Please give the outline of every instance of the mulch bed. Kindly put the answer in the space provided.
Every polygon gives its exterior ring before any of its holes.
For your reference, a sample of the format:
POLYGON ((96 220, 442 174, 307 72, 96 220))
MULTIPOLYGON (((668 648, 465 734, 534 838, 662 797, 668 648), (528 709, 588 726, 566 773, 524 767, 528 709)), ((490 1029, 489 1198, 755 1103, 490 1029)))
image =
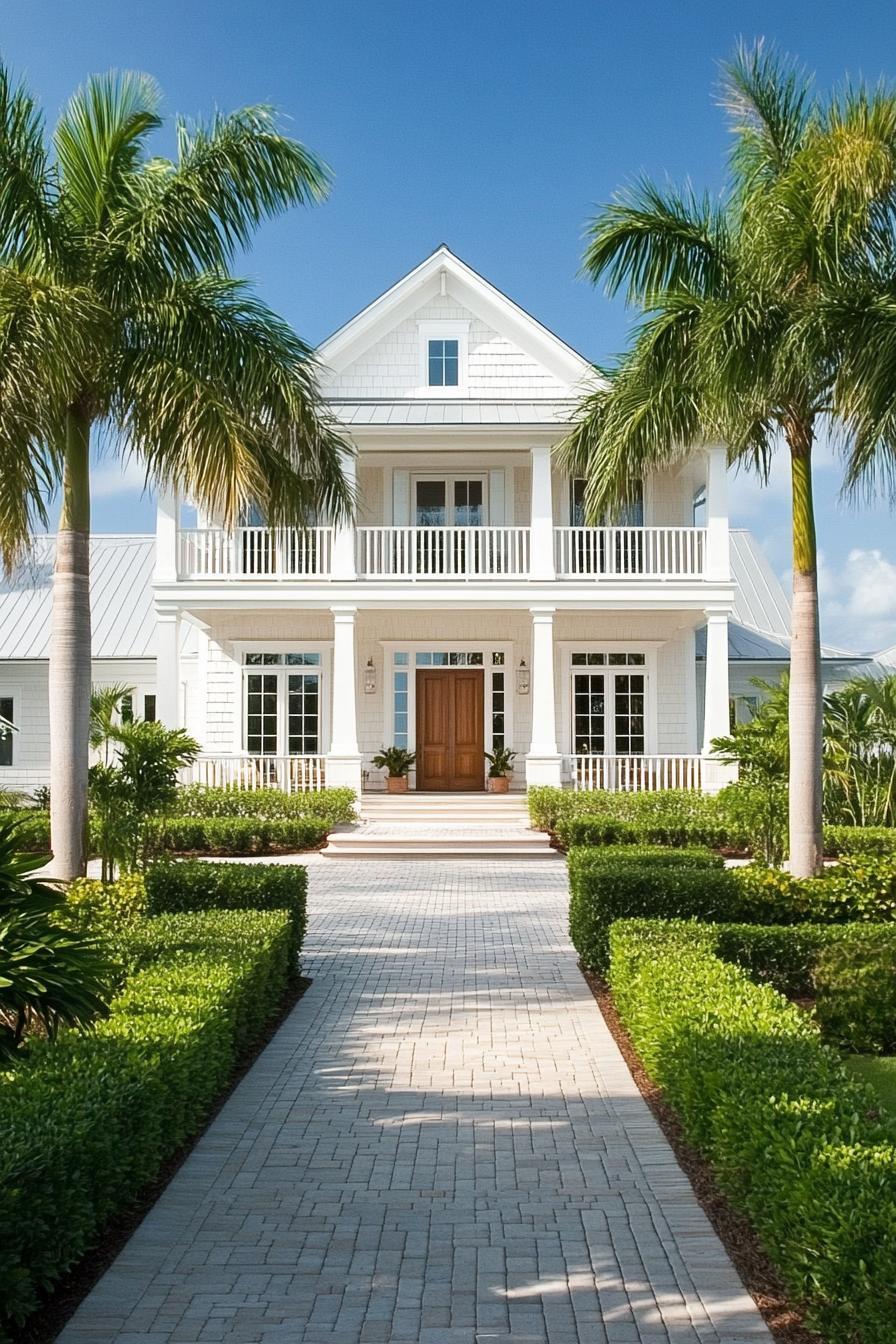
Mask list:
POLYGON ((582 973, 596 1000, 612 1035, 642 1094, 694 1190, 696 1196, 746 1288, 752 1296, 777 1344, 823 1344, 822 1337, 804 1325, 800 1311, 786 1295, 774 1266, 764 1251, 748 1219, 734 1208, 718 1187, 709 1164, 685 1137, 681 1123, 662 1090, 648 1075, 617 1012, 609 989, 604 981, 583 969, 582 973))
POLYGON ((159 1198, 216 1117, 236 1087, 274 1036, 311 983, 310 979, 301 977, 295 986, 289 989, 278 1012, 244 1056, 200 1130, 166 1161, 155 1180, 143 1190, 129 1209, 103 1227, 98 1243, 56 1284, 39 1310, 32 1315, 24 1326, 9 1335, 14 1344, 51 1344, 86 1296, 119 1254, 133 1233, 159 1198))

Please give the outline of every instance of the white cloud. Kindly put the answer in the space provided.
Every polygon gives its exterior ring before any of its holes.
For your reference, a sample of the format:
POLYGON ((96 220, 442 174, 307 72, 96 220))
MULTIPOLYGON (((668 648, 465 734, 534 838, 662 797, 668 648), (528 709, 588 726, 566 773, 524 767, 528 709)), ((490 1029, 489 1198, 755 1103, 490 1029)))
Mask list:
POLYGON ((94 499, 108 498, 123 494, 143 492, 145 483, 145 473, 142 465, 132 455, 123 461, 111 458, 105 459, 94 465, 91 474, 91 492, 94 499))
POLYGON ((896 643, 896 563, 879 548, 852 548, 839 568, 832 566, 822 552, 819 557, 819 589, 822 606, 823 636, 826 642, 860 652, 874 651, 896 643))

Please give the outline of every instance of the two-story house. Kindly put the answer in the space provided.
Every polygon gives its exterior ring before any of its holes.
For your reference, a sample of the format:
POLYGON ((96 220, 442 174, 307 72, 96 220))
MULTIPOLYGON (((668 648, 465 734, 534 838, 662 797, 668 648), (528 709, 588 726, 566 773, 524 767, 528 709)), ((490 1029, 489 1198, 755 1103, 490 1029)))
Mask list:
POLYGON ((352 527, 270 530, 258 518, 229 535, 211 518, 190 516, 174 498, 159 504, 154 583, 157 714, 171 724, 184 722, 204 745, 198 776, 211 782, 280 782, 285 788, 345 783, 359 789, 382 783, 370 759, 385 744, 417 752, 411 786, 424 791, 483 789, 486 752, 500 745, 516 750, 515 786, 572 781, 581 786, 716 787, 725 773, 705 756, 705 744, 728 727, 728 623, 733 604, 724 448, 698 449, 682 468, 649 476, 631 516, 600 527, 583 526, 581 482, 560 476, 551 458, 594 371, 586 360, 442 246, 320 346, 325 392, 357 454, 346 465, 356 476, 359 507, 352 527), (697 718, 695 631, 706 627, 702 723, 697 718))

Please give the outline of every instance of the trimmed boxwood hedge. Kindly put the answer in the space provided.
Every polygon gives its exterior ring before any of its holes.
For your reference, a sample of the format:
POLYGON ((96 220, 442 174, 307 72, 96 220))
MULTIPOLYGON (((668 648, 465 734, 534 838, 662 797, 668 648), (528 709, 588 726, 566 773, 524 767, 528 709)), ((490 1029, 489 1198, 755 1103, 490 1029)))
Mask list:
POLYGON ((584 846, 571 849, 568 860, 570 891, 569 929, 571 939, 585 966, 603 973, 607 970, 609 953, 608 935, 611 924, 618 918, 637 916, 670 917, 693 917, 705 920, 729 921, 737 917, 739 890, 733 874, 724 869, 722 857, 698 848, 673 850, 656 847, 597 848, 584 846))
POLYGON ((830 1344, 892 1344, 896 1305, 896 1127, 880 1119, 871 1090, 850 1080, 836 1051, 822 1044, 812 1020, 769 987, 754 984, 743 970, 713 955, 711 927, 620 919, 611 930, 610 978, 617 1009, 649 1073, 663 1088, 691 1140, 711 1161, 722 1189, 751 1220, 793 1297, 808 1304, 811 1324, 821 1327, 830 1344))
POLYGON ((825 854, 832 857, 843 855, 872 855, 883 856, 896 854, 896 828, 888 827, 825 825, 824 830, 824 844, 825 854))
POLYGON ((298 962, 306 927, 307 872, 300 865, 219 863, 192 860, 154 864, 145 873, 147 912, 150 916, 217 909, 240 910, 286 910, 290 917, 291 941, 291 974, 298 975, 298 962))
POLYGON ((54 1045, 37 1041, 14 1071, 0 1076, 0 1324, 21 1323, 38 1304, 40 1292, 49 1289, 95 1241, 104 1223, 129 1205, 172 1153, 198 1128, 233 1071, 234 1064, 281 1004, 289 973, 294 938, 286 911, 221 911, 143 921, 120 942, 132 970, 108 1017, 89 1033, 65 1032, 54 1045))
POLYGON ((173 811, 178 816, 203 817, 244 817, 274 819, 318 819, 331 825, 354 820, 356 797, 354 791, 348 787, 328 788, 319 791, 288 794, 276 788, 246 790, 211 787, 197 784, 179 788, 173 811))
POLYGON ((193 852, 235 856, 269 853, 273 851, 301 851, 316 847, 327 837, 329 822, 316 817, 212 816, 178 816, 166 817, 157 827, 161 849, 178 853, 193 852))

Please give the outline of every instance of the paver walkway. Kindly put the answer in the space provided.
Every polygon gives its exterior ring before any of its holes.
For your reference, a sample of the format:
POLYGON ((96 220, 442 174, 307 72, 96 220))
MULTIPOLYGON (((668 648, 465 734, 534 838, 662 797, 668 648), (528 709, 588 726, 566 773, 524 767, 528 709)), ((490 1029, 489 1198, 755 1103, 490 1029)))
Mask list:
POLYGON ((578 970, 567 938, 565 866, 494 863, 333 864, 310 863, 312 916, 305 965, 315 982, 229 1101, 151 1213, 59 1338, 67 1344, 184 1344, 188 1341, 231 1341, 240 1344, 493 1344, 759 1343, 770 1338, 631 1079, 578 970))

